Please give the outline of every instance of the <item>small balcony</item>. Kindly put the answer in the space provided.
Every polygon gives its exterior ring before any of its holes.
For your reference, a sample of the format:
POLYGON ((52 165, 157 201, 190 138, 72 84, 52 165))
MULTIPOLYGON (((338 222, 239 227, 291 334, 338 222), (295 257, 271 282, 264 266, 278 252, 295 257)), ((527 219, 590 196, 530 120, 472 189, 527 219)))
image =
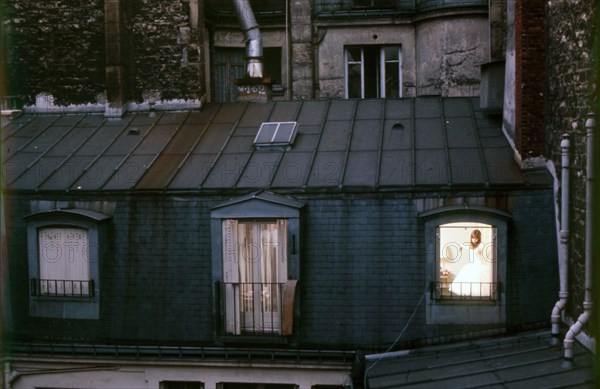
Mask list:
POLYGON ((467 300, 482 301, 494 301, 499 299, 500 289, 500 284, 495 282, 446 282, 448 281, 436 282, 430 282, 430 296, 432 300, 442 301, 453 300, 458 300, 463 301, 467 300))
POLYGON ((284 288, 286 283, 220 283, 221 308, 223 315, 223 332, 228 335, 277 335, 281 334, 284 288))
POLYGON ((94 280, 57 280, 32 278, 30 281, 31 283, 31 295, 36 296, 63 297, 83 297, 81 298, 93 297, 94 289, 94 280))

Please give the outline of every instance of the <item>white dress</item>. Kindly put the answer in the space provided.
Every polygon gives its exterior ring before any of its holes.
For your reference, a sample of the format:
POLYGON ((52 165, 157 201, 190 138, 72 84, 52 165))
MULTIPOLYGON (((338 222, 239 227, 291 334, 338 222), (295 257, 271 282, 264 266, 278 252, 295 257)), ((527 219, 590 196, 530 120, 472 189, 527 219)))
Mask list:
POLYGON ((469 247, 469 263, 463 266, 456 277, 450 285, 449 289, 452 293, 464 296, 490 296, 491 292, 491 284, 492 280, 491 263, 484 261, 481 243, 473 249, 469 247))

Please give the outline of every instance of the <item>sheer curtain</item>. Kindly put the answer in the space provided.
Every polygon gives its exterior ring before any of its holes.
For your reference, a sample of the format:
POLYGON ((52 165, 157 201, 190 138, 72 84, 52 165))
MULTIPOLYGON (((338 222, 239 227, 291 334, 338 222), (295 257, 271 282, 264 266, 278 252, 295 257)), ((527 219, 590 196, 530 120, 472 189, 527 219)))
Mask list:
POLYGON ((89 269, 88 246, 88 231, 82 228, 60 227, 41 228, 38 233, 40 269, 40 290, 42 294, 75 295, 89 295, 89 269))

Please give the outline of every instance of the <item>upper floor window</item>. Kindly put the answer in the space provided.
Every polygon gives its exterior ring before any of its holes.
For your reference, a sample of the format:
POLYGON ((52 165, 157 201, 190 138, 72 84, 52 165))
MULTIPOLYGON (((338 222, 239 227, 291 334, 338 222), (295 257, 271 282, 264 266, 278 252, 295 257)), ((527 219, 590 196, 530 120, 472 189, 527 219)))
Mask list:
POLYGON ((292 335, 295 313, 295 291, 299 273, 300 209, 304 204, 294 200, 266 192, 261 192, 234 199, 213 207, 211 228, 213 243, 213 280, 215 284, 215 302, 221 338, 239 339, 243 335, 264 335, 292 335))
POLYGON ((345 90, 346 98, 382 98, 387 97, 391 98, 402 97, 402 67, 401 46, 381 46, 369 45, 367 46, 350 46, 345 49, 345 62, 346 86, 345 90))
POLYGON ((98 212, 80 209, 59 209, 35 213, 26 217, 28 233, 28 256, 30 287, 30 316, 81 319, 95 319, 99 318, 100 282, 100 271, 101 249, 106 239, 104 221, 110 217, 98 212))
POLYGON ((503 211, 480 206, 471 205, 467 207, 450 206, 424 212, 420 215, 425 221, 426 274, 429 290, 426 295, 427 309, 427 324, 494 324, 503 323, 506 318, 506 299, 507 247, 508 232, 507 221, 511 216, 503 211))
POLYGON ((251 334, 262 333, 280 334, 281 326, 284 287, 287 281, 287 219, 265 220, 225 219, 223 223, 223 288, 225 316, 225 329, 227 334, 251 334))
POLYGON ((498 298, 498 285, 496 277, 496 228, 490 225, 482 223, 471 223, 457 222, 440 225, 437 229, 437 254, 438 267, 437 281, 433 289, 435 293, 435 298, 441 300, 447 299, 488 300, 494 300, 498 298))
POLYGON ((89 258, 89 244, 88 231, 83 228, 52 226, 38 229, 39 279, 32 279, 32 293, 44 296, 62 296, 89 297, 93 292, 93 281, 90 277, 89 258))

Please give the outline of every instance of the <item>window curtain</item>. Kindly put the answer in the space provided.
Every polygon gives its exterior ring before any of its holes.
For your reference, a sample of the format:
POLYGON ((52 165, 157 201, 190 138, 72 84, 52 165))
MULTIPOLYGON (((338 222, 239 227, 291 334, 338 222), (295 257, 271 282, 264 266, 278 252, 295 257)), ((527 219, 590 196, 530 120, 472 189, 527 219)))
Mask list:
POLYGON ((38 234, 41 289, 42 294, 48 294, 85 295, 89 294, 89 284, 88 231, 80 228, 60 228, 52 227, 40 229, 38 234), (73 281, 86 281, 84 282, 71 282, 73 281))

